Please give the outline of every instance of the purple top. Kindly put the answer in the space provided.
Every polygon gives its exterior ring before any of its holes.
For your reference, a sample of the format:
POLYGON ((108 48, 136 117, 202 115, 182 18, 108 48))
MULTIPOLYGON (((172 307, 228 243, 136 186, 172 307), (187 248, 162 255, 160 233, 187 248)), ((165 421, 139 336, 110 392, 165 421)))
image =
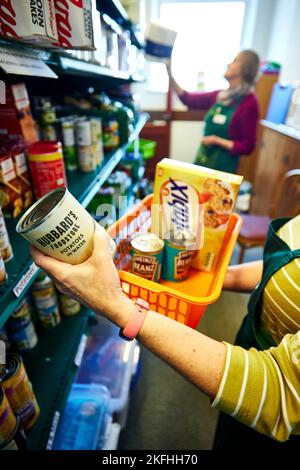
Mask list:
MULTIPOLYGON (((230 139, 234 144, 232 149, 230 152, 231 155, 246 155, 251 153, 255 148, 257 136, 257 127, 259 116, 259 108, 257 98, 254 93, 251 92, 245 96, 233 114, 228 130, 230 139)), ((219 90, 211 92, 194 92, 192 93, 186 92, 179 96, 181 100, 188 108, 193 109, 209 110, 216 102, 217 97, 219 90)))

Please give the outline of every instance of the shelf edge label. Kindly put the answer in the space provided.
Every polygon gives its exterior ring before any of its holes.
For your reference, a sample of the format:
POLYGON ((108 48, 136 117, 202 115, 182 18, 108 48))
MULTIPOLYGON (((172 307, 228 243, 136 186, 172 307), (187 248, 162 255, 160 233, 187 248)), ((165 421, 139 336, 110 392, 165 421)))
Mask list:
POLYGON ((86 346, 87 340, 87 335, 83 334, 81 338, 79 346, 77 351, 76 356, 74 360, 74 364, 78 367, 80 366, 84 352, 86 346))
POLYGON ((53 420, 52 422, 50 431, 46 447, 46 450, 51 450, 53 446, 54 440, 56 433, 60 417, 60 412, 56 410, 54 414, 53 420))
POLYGON ((12 47, 8 48, 0 47, 0 66, 6 73, 10 73, 19 75, 34 76, 49 78, 59 78, 46 63, 42 60, 33 54, 29 54, 12 47))
POLYGON ((20 280, 16 285, 13 290, 14 294, 18 298, 26 288, 32 279, 34 275, 38 272, 39 269, 33 261, 26 273, 22 276, 20 280))

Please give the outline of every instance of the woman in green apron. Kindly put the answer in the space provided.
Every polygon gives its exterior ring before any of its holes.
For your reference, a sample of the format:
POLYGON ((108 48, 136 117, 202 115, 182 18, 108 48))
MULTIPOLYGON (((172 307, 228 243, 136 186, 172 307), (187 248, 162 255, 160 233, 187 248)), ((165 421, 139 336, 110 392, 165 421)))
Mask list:
POLYGON ((205 93, 201 92, 189 93, 182 89, 174 79, 171 73, 171 65, 166 66, 168 71, 172 85, 182 102, 191 109, 208 110, 204 120, 204 136, 195 160, 195 164, 227 172, 236 173, 239 162, 240 156, 250 154, 255 147, 258 118, 259 113, 257 99, 253 89, 259 66, 259 59, 256 53, 250 50, 246 50, 239 53, 229 66, 224 76, 229 84, 229 89, 205 93))

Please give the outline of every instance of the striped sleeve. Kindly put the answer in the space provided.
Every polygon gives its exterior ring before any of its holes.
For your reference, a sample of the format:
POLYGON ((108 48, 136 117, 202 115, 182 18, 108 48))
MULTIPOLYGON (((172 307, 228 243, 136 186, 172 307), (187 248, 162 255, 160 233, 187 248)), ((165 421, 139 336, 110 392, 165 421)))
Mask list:
POLYGON ((279 441, 286 441, 292 432, 299 428, 300 422, 300 330, 296 335, 287 334, 278 346, 264 351, 258 351, 254 348, 246 350, 238 346, 233 346, 225 343, 227 352, 224 370, 217 395, 211 405, 229 414, 248 426, 279 441))

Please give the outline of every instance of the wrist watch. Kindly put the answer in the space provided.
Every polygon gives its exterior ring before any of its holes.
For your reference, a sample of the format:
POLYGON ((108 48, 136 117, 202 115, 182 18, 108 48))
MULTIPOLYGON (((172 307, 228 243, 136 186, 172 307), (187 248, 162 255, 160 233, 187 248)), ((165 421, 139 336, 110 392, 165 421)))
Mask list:
POLYGON ((146 317, 150 307, 148 302, 142 299, 136 299, 133 311, 126 325, 123 330, 120 330, 120 336, 124 339, 129 340, 133 340, 137 336, 141 329, 146 317))

